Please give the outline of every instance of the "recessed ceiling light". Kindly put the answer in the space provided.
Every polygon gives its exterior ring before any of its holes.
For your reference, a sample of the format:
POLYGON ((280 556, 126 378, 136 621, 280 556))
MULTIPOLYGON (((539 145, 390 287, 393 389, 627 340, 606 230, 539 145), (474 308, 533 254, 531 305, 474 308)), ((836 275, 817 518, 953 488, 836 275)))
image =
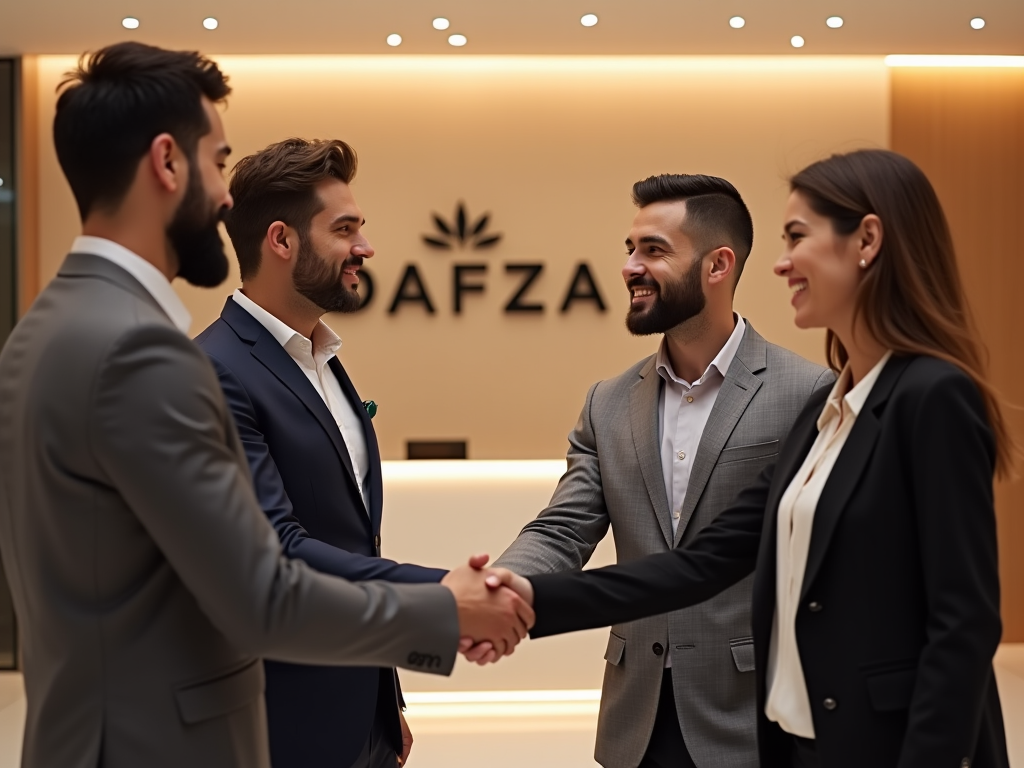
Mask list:
POLYGON ((387 36, 386 41, 389 46, 396 47, 402 43, 402 39, 401 35, 397 34, 391 34, 387 36))
POLYGON ((744 27, 746 23, 744 17, 738 16, 734 16, 729 19, 729 24, 731 28, 735 29, 739 29, 744 27))
POLYGON ((971 19, 970 25, 973 29, 978 30, 984 28, 986 23, 984 19, 979 17, 971 19))
POLYGON ((219 23, 217 19, 212 17, 208 17, 203 20, 203 27, 208 30, 214 30, 218 28, 219 23))
POLYGON ((796 35, 791 38, 790 42, 793 48, 801 48, 805 45, 805 41, 803 37, 799 35, 796 35))
POLYGON ((595 26, 598 22, 598 17, 594 14, 590 13, 582 16, 579 22, 585 27, 591 27, 595 26))
POLYGON ((447 30, 450 25, 449 19, 442 17, 438 17, 433 20, 432 25, 434 29, 439 30, 447 30))
POLYGON ((449 44, 456 47, 461 47, 466 45, 467 41, 467 36, 460 34, 451 34, 448 39, 449 44))
POLYGON ((0 187, 2 187, 4 183, 4 181, 1 177, 0 179, 0 187))
POLYGON ((836 29, 843 27, 844 22, 843 18, 838 16, 831 16, 826 19, 826 24, 829 28, 836 29))
POLYGON ((132 17, 124 17, 121 23, 124 28, 133 30, 139 28, 140 24, 139 19, 132 17))

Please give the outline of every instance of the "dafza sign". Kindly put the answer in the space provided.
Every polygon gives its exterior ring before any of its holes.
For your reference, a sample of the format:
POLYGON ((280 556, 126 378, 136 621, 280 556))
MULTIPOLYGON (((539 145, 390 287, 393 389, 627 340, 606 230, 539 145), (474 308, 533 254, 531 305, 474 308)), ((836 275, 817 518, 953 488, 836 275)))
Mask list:
MULTIPOLYGON (((491 252, 502 240, 502 234, 489 232, 490 214, 485 214, 472 222, 463 203, 458 203, 452 221, 447 221, 435 212, 432 217, 436 232, 422 236, 423 243, 438 253, 461 251, 491 252)), ((430 289, 416 263, 408 263, 391 295, 387 313, 396 314, 408 306, 417 306, 434 315, 438 309, 430 289)), ((520 283, 504 305, 504 313, 544 313, 548 307, 531 294, 535 282, 544 273, 544 263, 510 262, 503 265, 506 274, 518 277, 520 283)), ((602 312, 606 311, 606 305, 591 271, 586 262, 580 262, 576 267, 564 292, 559 311, 565 314, 578 303, 587 303, 602 312)), ((464 295, 485 292, 485 281, 490 265, 485 262, 456 262, 451 265, 452 312, 462 314, 464 295)), ((368 307, 375 298, 375 284, 371 274, 362 268, 360 274, 363 297, 360 309, 368 307)))

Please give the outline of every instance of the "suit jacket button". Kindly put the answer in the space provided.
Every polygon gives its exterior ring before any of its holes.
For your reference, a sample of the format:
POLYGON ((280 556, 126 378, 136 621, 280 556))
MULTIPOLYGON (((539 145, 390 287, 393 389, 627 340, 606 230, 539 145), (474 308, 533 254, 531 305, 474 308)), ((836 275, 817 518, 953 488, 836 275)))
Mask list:
POLYGON ((376 549, 380 549, 381 543, 381 538, 379 534, 374 536, 374 545, 376 549))
POLYGON ((808 608, 810 612, 820 612, 823 606, 819 602, 813 601, 808 604, 808 608))
POLYGON ((837 701, 832 698, 827 698, 823 700, 823 705, 825 709, 830 711, 836 709, 837 705, 837 701))
POLYGON ((657 656, 663 655, 664 651, 664 647, 659 643, 654 643, 652 647, 653 653, 657 656))

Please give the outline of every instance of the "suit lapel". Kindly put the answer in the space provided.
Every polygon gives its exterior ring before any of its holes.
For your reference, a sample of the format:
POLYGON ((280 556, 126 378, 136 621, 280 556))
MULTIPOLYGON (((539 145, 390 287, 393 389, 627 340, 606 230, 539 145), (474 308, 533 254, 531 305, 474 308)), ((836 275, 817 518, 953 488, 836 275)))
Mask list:
POLYGON ((370 506, 368 513, 374 526, 373 530, 379 530, 382 513, 382 480, 379 448, 371 420, 342 364, 336 356, 329 361, 329 366, 338 381, 344 395, 359 418, 367 448, 369 486, 370 506))
POLYGON ((661 379, 655 369, 656 357, 652 357, 639 373, 641 379, 630 388, 630 417, 631 431, 641 473, 660 528, 668 545, 672 546, 672 534, 668 501, 660 455, 659 434, 659 403, 661 379))
POLYGON ((881 373, 856 421, 825 484, 815 510, 811 539, 800 597, 805 597, 823 563, 827 550, 840 518, 855 490, 868 463, 881 430, 879 411, 888 399, 897 380, 909 361, 908 357, 892 357, 881 373))
POLYGON ((767 344, 748 323, 739 347, 726 376, 702 434, 688 483, 673 546, 678 546, 722 451, 732 432, 763 382, 754 374, 766 368, 767 344))

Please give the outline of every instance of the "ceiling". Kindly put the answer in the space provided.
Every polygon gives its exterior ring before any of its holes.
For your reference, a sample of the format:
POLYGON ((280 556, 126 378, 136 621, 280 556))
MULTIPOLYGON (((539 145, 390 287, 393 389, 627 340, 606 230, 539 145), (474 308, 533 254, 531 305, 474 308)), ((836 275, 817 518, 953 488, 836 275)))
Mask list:
POLYGON ((730 54, 887 54, 891 53, 1024 54, 1024 0, 705 0, 520 0, 511 3, 480 0, 182 0, 170 3, 149 0, 0 0, 0 54, 76 53, 128 38, 168 47, 198 49, 212 53, 419 54, 620 54, 643 55, 730 54), (449 17, 452 26, 444 33, 431 28, 435 16, 449 17), (451 32, 466 35, 469 43, 460 49, 446 42, 451 32), (137 16, 141 26, 132 32, 121 27, 122 17, 137 16), (588 29, 579 23, 585 13, 596 13, 600 22, 588 29), (390 33, 400 33, 404 42, 394 49, 384 42, 390 33), (825 18, 840 15, 845 21, 840 29, 827 28, 825 18), (738 15, 746 19, 743 29, 731 29, 728 18, 738 15), (807 44, 797 51, 789 43, 793 35, 802 35, 807 44), (973 17, 985 18, 985 28, 975 31, 969 24, 973 17), (203 18, 218 18, 217 30, 203 29, 203 18))

